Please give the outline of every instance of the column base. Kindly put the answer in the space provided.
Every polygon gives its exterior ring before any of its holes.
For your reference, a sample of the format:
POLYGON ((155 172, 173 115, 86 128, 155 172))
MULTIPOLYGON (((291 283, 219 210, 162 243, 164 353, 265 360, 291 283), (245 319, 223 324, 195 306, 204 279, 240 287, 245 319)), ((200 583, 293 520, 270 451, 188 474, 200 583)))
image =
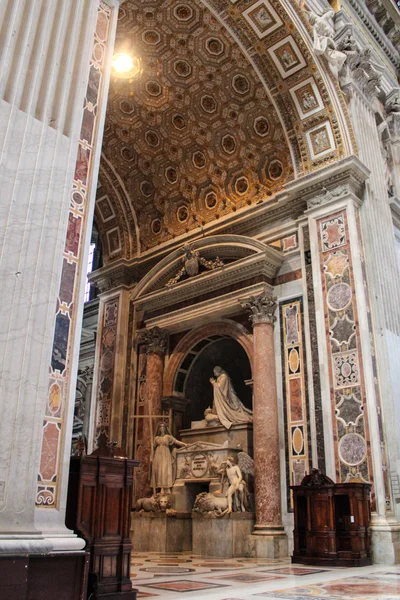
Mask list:
POLYGON ((279 529, 255 528, 252 534, 248 536, 248 553, 250 557, 261 558, 269 558, 273 559, 286 558, 288 557, 288 539, 284 529, 279 529))
POLYGON ((400 522, 389 522, 384 519, 380 520, 373 517, 372 522, 370 527, 372 552, 373 563, 390 565, 400 563, 400 522))
POLYGON ((44 554, 60 552, 74 552, 82 550, 86 546, 86 541, 74 534, 59 536, 55 535, 51 536, 47 536, 42 534, 28 534, 9 533, 5 534, 0 534, 0 554, 16 555, 17 554, 44 554))

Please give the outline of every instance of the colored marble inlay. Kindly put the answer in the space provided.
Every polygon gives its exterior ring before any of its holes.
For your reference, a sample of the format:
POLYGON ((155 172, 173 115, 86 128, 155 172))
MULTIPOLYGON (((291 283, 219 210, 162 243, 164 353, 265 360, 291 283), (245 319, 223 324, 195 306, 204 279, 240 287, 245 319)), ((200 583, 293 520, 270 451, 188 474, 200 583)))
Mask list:
POLYGON ((239 574, 230 574, 225 575, 213 576, 212 579, 225 580, 229 580, 234 582, 243 583, 257 583, 272 580, 282 579, 282 578, 273 574, 269 576, 260 574, 252 573, 241 573, 239 574))
POLYGON ((307 598, 338 600, 376 600, 374 599, 397 600, 400 596, 400 580, 386 580, 378 575, 376 576, 371 575, 366 577, 352 577, 324 583, 305 585, 301 587, 296 587, 285 590, 280 590, 271 592, 255 594, 255 596, 262 596, 276 599, 293 600, 304 600, 307 598))
POLYGON ((320 263, 325 311, 325 322, 327 334, 327 345, 330 365, 331 399, 332 405, 337 481, 353 481, 373 482, 369 442, 369 437, 365 387, 363 374, 356 301, 346 211, 344 210, 333 215, 319 219, 318 224, 320 263))
POLYGON ((157 588, 155 589, 166 590, 176 592, 184 592, 199 591, 219 588, 224 587, 223 585, 206 582, 200 582, 184 580, 180 580, 176 581, 170 581, 162 582, 151 584, 147 584, 143 587, 157 588))
POLYGON ((119 307, 119 298, 115 297, 103 304, 101 327, 99 329, 99 334, 101 337, 101 342, 99 360, 99 371, 97 395, 95 441, 102 434, 109 438, 111 419, 111 410, 116 352, 117 331, 119 307))
MULTIPOLYGON (((287 485, 298 485, 309 470, 309 437, 307 395, 305 376, 305 355, 303 335, 302 298, 280 304, 281 318, 282 355, 284 379, 283 383, 286 406, 285 414, 286 440, 287 485)), ((292 511, 292 503, 291 494, 288 493, 288 509, 292 511)))
POLYGON ((314 574, 324 572, 324 570, 320 569, 296 567, 283 567, 281 568, 273 569, 264 571, 267 573, 275 573, 285 575, 297 575, 301 576, 314 574))
POLYGON ((93 145, 98 119, 98 108, 101 97, 101 85, 103 73, 103 58, 106 52, 111 8, 104 2, 100 2, 97 19, 96 31, 94 35, 94 46, 85 101, 74 176, 70 197, 70 203, 61 277, 56 308, 52 353, 49 368, 49 388, 43 430, 41 457, 36 498, 36 505, 43 507, 57 507, 57 499, 59 458, 63 441, 64 416, 68 394, 68 380, 71 356, 72 339, 75 327, 75 308, 78 290, 78 267, 82 260, 83 251, 82 238, 86 223, 87 213, 87 202, 91 185, 91 172, 93 145))

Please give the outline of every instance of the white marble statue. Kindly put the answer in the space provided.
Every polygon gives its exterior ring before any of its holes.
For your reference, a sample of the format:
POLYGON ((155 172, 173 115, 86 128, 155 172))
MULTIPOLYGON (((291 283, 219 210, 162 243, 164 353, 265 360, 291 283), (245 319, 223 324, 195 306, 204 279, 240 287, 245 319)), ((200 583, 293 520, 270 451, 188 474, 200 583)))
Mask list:
POLYGON ((171 508, 169 497, 165 495, 161 494, 157 494, 150 497, 142 498, 138 499, 136 505, 136 511, 141 512, 165 512, 171 508))
POLYGON ((327 8, 320 16, 310 10, 309 17, 309 21, 313 29, 313 49, 316 55, 325 55, 328 61, 332 73, 337 77, 346 60, 347 56, 344 52, 337 50, 336 45, 333 39, 333 29, 331 25, 331 20, 335 14, 333 10, 327 8))
POLYGON ((241 452, 238 456, 238 464, 235 464, 234 459, 231 455, 220 465, 221 487, 221 491, 216 493, 211 493, 203 492, 197 496, 194 504, 193 511, 202 514, 206 513, 212 516, 218 517, 222 517, 233 512, 247 512, 251 510, 250 505, 250 496, 247 484, 244 475, 254 474, 254 461, 248 454, 241 452), (226 493, 222 490, 227 479, 228 487, 226 493))
POLYGON ((242 403, 236 394, 229 376, 221 367, 217 366, 214 369, 214 377, 210 378, 210 381, 213 386, 214 395, 213 408, 213 413, 217 415, 219 420, 225 428, 230 429, 233 424, 252 422, 253 418, 252 411, 246 408, 242 403))
POLYGON ((153 447, 153 454, 151 464, 151 486, 155 495, 158 489, 163 494, 167 494, 171 493, 171 488, 175 480, 174 466, 175 462, 175 447, 186 447, 186 444, 177 440, 170 434, 168 426, 162 422, 158 426, 154 440, 153 447))

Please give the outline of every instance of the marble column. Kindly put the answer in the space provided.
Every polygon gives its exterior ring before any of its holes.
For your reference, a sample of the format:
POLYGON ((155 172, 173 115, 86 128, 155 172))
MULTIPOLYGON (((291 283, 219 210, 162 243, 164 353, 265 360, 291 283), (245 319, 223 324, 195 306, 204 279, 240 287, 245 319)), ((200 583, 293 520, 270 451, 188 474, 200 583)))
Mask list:
POLYGON ((166 331, 156 326, 143 332, 139 338, 141 342, 145 344, 146 350, 146 372, 145 395, 145 414, 143 420, 143 445, 141 457, 142 463, 141 475, 139 485, 137 492, 139 496, 146 495, 150 488, 150 483, 149 474, 152 445, 157 426, 161 419, 162 411, 163 380, 164 366, 164 356, 167 348, 168 336, 166 331))
POLYGON ((271 291, 266 291, 260 296, 241 303, 243 308, 250 311, 250 320, 253 326, 254 360, 253 383, 253 409, 254 419, 253 424, 255 476, 255 499, 256 521, 253 533, 249 542, 251 554, 260 557, 275 558, 287 556, 288 551, 287 538, 282 525, 281 504, 279 434, 274 342, 274 326, 276 306, 276 298, 272 297, 271 291))

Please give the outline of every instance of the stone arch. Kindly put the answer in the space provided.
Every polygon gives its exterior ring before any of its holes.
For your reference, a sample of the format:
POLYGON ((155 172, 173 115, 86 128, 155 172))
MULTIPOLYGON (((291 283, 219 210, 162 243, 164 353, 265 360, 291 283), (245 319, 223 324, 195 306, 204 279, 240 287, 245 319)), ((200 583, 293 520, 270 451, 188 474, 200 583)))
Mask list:
POLYGON ((198 342, 211 336, 220 335, 223 337, 230 337, 236 340, 242 347, 245 351, 249 360, 251 369, 253 372, 253 338, 252 334, 248 332, 244 326, 230 319, 221 319, 212 323, 199 326, 188 333, 177 345, 166 367, 164 375, 164 395, 171 396, 174 394, 174 385, 177 373, 184 359, 188 353, 198 342))
POLYGON ((131 202, 123 182, 112 162, 103 154, 100 165, 94 217, 102 241, 104 262, 111 262, 122 257, 129 258, 140 253, 140 236, 135 209, 131 202))

